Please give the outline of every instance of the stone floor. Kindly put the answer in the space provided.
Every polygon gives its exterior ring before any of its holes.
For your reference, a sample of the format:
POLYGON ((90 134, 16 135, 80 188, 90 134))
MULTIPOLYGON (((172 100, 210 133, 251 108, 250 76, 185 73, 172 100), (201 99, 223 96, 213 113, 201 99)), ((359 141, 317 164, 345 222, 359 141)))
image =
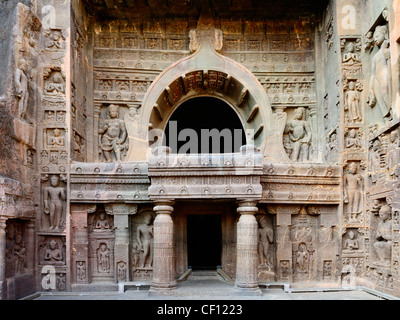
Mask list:
POLYGON ((45 292, 35 294, 24 298, 24 300, 128 300, 160 300, 164 301, 169 300, 210 300, 214 301, 221 300, 326 300, 400 300, 398 298, 361 287, 351 289, 337 288, 292 288, 277 284, 261 288, 262 295, 244 295, 235 288, 233 283, 224 279, 219 275, 215 273, 197 273, 193 272, 187 279, 178 283, 178 287, 167 295, 159 295, 149 294, 149 283, 136 288, 128 287, 121 293, 114 291, 74 292, 59 293, 45 292))

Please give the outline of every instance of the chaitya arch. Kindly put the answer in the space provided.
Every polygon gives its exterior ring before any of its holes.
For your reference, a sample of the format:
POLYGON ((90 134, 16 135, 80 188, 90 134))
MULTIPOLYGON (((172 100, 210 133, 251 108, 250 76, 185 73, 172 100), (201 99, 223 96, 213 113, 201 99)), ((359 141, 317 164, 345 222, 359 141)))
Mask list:
MULTIPOLYGON (((219 98, 230 104, 240 118, 246 133, 246 144, 254 145, 264 154, 264 158, 269 161, 288 159, 282 144, 282 137, 286 120, 286 113, 273 113, 267 94, 258 80, 247 68, 235 61, 218 53, 222 46, 222 32, 212 26, 209 20, 200 18, 198 28, 190 32, 190 47, 192 54, 169 66, 154 80, 144 97, 139 113, 143 125, 149 129, 149 134, 146 142, 141 139, 135 139, 134 134, 128 132, 130 139, 129 150, 136 150, 128 155, 126 161, 144 161, 154 147, 160 146, 169 119, 178 106, 188 99, 200 96, 207 96, 219 98)), ((124 117, 129 127, 129 117, 124 117)))

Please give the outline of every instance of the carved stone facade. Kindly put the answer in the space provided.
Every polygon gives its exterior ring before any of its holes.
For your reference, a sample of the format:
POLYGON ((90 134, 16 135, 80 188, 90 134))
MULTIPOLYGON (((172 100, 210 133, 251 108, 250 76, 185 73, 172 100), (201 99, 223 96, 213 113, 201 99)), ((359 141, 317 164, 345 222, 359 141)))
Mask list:
MULTIPOLYGON (((293 286, 364 286, 400 297, 400 191, 399 74, 400 40, 399 1, 303 1, 290 7, 287 1, 243 1, 171 1, 38 0, 34 1, 0 1, 0 27, 5 31, 0 46, 0 65, 4 71, 0 81, 1 132, 0 161, 0 299, 16 299, 38 291, 76 291, 117 290, 119 282, 148 283, 152 294, 165 294, 179 286, 178 279, 194 268, 219 268, 234 280, 236 289, 248 295, 261 295, 260 285, 283 283, 293 286), (177 132, 176 140, 187 143, 183 152, 173 153, 172 117, 186 105, 206 97, 226 105, 240 123, 245 141, 234 151, 219 153, 190 152, 196 131, 177 132), (198 246, 192 237, 200 237, 198 246)), ((208 129, 207 119, 217 118, 232 133, 229 117, 215 109, 197 129, 208 129)), ((226 143, 227 136, 219 137, 211 143, 226 143)))

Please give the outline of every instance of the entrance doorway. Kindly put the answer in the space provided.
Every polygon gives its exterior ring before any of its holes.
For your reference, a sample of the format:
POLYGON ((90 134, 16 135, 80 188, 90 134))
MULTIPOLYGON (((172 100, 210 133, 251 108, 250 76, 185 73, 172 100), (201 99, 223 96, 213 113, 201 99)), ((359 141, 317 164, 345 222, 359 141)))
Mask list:
POLYGON ((187 239, 188 261, 188 265, 192 267, 192 270, 199 270, 216 269, 216 267, 221 265, 222 243, 222 238, 221 215, 215 214, 209 214, 205 215, 187 215, 187 239))
POLYGON ((168 146, 172 149, 172 153, 187 154, 196 153, 226 153, 239 152, 241 146, 246 144, 246 135, 239 117, 235 111, 226 103, 220 99, 212 97, 196 97, 186 101, 175 110, 170 119, 165 130, 164 145, 168 146))

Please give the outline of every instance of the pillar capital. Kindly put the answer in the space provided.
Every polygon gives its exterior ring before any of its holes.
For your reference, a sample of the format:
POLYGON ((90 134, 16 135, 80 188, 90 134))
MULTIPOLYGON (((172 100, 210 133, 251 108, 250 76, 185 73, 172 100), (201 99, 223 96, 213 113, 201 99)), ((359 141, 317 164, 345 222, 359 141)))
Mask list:
POLYGON ((258 210, 257 206, 258 202, 253 200, 240 200, 239 202, 238 200, 238 205, 237 212, 242 215, 247 214, 253 215, 257 213, 258 211, 258 210))
POLYGON ((156 214, 172 214, 172 213, 174 209, 173 204, 174 206, 174 201, 156 201, 154 202, 155 206, 153 209, 156 214))

